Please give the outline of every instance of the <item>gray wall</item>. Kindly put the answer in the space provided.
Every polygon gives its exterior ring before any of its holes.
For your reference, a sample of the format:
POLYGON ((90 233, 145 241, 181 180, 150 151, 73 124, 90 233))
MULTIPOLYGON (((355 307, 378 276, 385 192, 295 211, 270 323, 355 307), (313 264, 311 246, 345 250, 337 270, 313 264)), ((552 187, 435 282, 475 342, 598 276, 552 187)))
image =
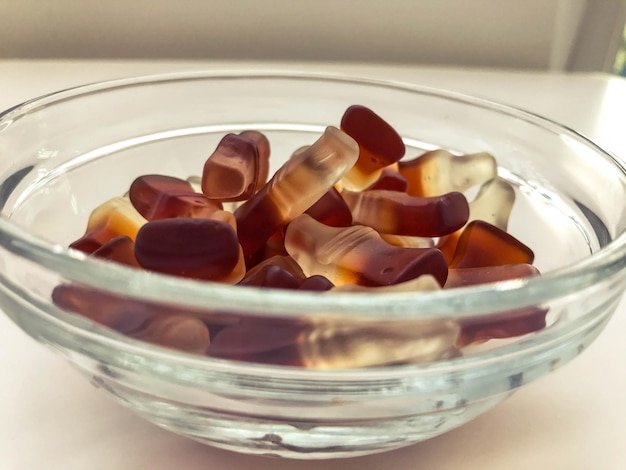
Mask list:
MULTIPOLYGON (((374 61, 548 69, 564 69, 573 56, 573 49, 585 11, 594 0, 262 0, 107 0, 0 0, 0 58, 175 58, 374 61)), ((596 0, 613 6, 622 0, 596 0)))

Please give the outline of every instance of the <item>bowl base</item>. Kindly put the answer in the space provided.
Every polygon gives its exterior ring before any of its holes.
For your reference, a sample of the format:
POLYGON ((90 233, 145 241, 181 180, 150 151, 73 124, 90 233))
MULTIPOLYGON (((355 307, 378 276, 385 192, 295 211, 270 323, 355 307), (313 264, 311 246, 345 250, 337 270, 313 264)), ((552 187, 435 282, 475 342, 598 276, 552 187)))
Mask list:
POLYGON ((240 453, 295 459, 323 459, 348 458, 384 452, 418 443, 457 428, 489 410, 508 397, 512 392, 501 394, 477 401, 465 403, 456 408, 443 410, 438 413, 421 414, 385 419, 316 422, 312 420, 279 419, 262 416, 257 417, 241 416, 207 408, 189 407, 130 389, 100 377, 94 377, 95 382, 143 418, 166 430, 208 445, 240 453))

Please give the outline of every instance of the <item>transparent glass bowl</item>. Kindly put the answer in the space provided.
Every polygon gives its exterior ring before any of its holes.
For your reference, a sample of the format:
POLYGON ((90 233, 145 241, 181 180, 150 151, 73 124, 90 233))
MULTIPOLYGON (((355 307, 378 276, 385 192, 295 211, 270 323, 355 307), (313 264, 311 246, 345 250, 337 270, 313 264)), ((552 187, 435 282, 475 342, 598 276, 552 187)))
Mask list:
POLYGON ((336 76, 236 71, 215 73, 191 73, 129 79, 71 89, 27 102, 0 115, 0 307, 28 334, 64 356, 98 386, 156 425, 209 444, 242 452, 300 458, 345 457, 388 450, 421 441, 461 425, 488 410, 521 387, 563 365, 583 351, 603 329, 621 298, 626 280, 626 174, 621 164, 584 137, 551 121, 514 108, 458 94, 402 84, 336 76), (184 178, 200 173, 204 161, 224 133, 249 129, 264 131, 271 141, 273 171, 298 147, 312 143, 327 125, 337 125, 345 109, 354 103, 369 106, 394 126, 407 143, 407 159, 438 146, 462 153, 488 151, 497 158, 499 175, 514 186, 517 198, 508 231, 534 249, 542 276, 472 287, 422 293, 321 295, 303 292, 234 287, 147 273, 88 258, 64 247, 82 234, 90 211, 106 199, 124 194, 136 176, 155 172, 184 178), (432 321, 463 323, 529 307, 547 309, 547 327, 534 333, 464 349, 461 354, 422 363, 324 370, 226 360, 179 352, 132 339, 59 307, 50 300, 54 288, 64 283, 100 292, 105 301, 140 304, 146 315, 161 308, 178 309, 205 318, 261 317, 278 325, 310 321, 386 348, 395 331, 409 331, 399 342, 420 341, 420 328, 432 321))

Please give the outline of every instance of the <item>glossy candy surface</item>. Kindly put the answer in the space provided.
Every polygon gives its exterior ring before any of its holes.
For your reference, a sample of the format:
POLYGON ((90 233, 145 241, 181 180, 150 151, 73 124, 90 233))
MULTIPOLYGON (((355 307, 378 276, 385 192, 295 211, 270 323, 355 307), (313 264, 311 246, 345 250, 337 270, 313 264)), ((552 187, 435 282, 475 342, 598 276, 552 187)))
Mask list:
POLYGON ((408 183, 405 177, 395 168, 386 167, 382 169, 377 180, 364 190, 386 190, 403 192, 407 192, 408 188, 408 183))
POLYGON ((416 158, 399 162, 399 171, 406 178, 408 185, 407 191, 409 195, 424 197, 441 195, 453 191, 464 191, 475 185, 478 185, 497 177, 497 166, 494 157, 486 152, 468 155, 457 156, 445 150, 440 149, 427 152, 416 158))
POLYGON ((82 237, 70 244, 71 248, 77 249, 88 253, 92 253, 113 238, 122 235, 128 236, 132 240, 134 240, 140 228, 146 223, 146 219, 136 210, 127 198, 120 197, 116 197, 107 201, 92 211, 88 220, 86 232, 82 237))
MULTIPOLYGON (((507 230, 509 218, 515 202, 515 192, 511 184, 500 178, 495 178, 483 184, 474 198, 469 204, 469 215, 468 222, 475 220, 481 220, 489 223, 505 231, 507 230)), ((463 227, 455 232, 443 237, 438 240, 437 246, 444 254, 450 263, 457 246, 458 240, 461 235, 463 227)))
POLYGON ((240 201, 245 200, 252 196, 265 181, 266 175, 261 174, 259 150, 255 141, 242 135, 228 134, 222 138, 215 150, 207 160, 204 165, 201 185, 203 194, 212 199, 223 201, 240 201))
POLYGON ((436 237, 448 234, 460 228, 467 222, 469 215, 469 208, 468 203, 464 195, 458 192, 452 192, 440 196, 426 197, 413 197, 397 191, 375 190, 360 192, 356 192, 344 190, 342 194, 352 212, 354 223, 369 226, 380 232, 385 233, 423 237, 436 237))
POLYGON ((279 228, 307 210, 339 180, 354 164, 358 156, 358 147, 354 140, 336 128, 328 127, 317 141, 301 153, 291 158, 282 166, 265 186, 235 211, 237 222, 239 240, 246 256, 250 255, 260 248, 271 235, 279 228))
POLYGON ((484 221, 477 220, 469 223, 465 229, 459 239, 455 253, 450 266, 456 268, 467 268, 525 263, 523 264, 532 264, 534 255, 531 249, 506 232, 484 221))
POLYGON ((134 242, 127 235, 120 235, 109 240, 92 253, 94 257, 116 262, 134 267, 140 267, 135 256, 134 247, 134 242))
POLYGON ((317 369, 329 369, 379 366, 400 363, 423 362, 458 356, 455 344, 460 329, 454 322, 444 321, 375 324, 369 325, 318 324, 295 321, 260 319, 250 319, 224 329, 215 338, 209 349, 209 355, 220 358, 306 367, 317 369))
POLYGON ((168 274, 200 279, 217 280, 229 276, 238 264, 240 256, 239 246, 236 234, 232 227, 224 222, 208 219, 184 218, 176 218, 153 221, 145 224, 139 232, 135 244, 135 253, 137 260, 141 266, 147 269, 168 274))
POLYGON ((378 286, 395 284, 418 277, 423 274, 432 274, 442 286, 445 282, 447 275, 447 265, 441 252, 434 248, 405 248, 393 246, 385 242, 376 231, 369 227, 357 226, 343 228, 327 226, 316 221, 308 215, 302 215, 290 223, 286 231, 285 244, 287 251, 298 263, 307 275, 323 275, 336 285, 351 283, 368 286, 378 286))
POLYGON ((342 182, 346 188, 353 190, 361 190, 373 184, 379 178, 383 168, 400 160, 405 155, 405 147, 401 138, 391 125, 369 108, 359 105, 353 105, 346 110, 341 120, 341 129, 349 135, 359 144, 359 157, 355 164, 344 177, 342 182))
MULTIPOLYGON (((404 142, 391 126, 367 107, 351 106, 342 117, 340 129, 330 126, 313 144, 297 149, 268 182, 270 143, 265 134, 252 130, 225 135, 205 162, 201 177, 178 178, 164 175, 143 175, 132 181, 127 198, 113 198, 92 211, 85 234, 71 245, 96 257, 145 270, 199 280, 236 284, 243 288, 284 289, 316 292, 322 295, 387 295, 428 292, 540 275, 532 263, 533 251, 506 231, 516 194, 511 184, 497 177, 496 161, 488 152, 458 156, 444 150, 429 151, 415 159, 402 161, 404 142), (469 200, 464 192, 479 185, 476 195, 469 200)), ((336 319, 292 319, 237 315, 170 309, 96 292, 73 285, 60 285, 53 292, 54 303, 131 337, 167 347, 220 358, 323 369, 379 366, 446 359, 462 354, 462 349, 492 339, 503 339, 527 334, 545 327, 547 310, 537 307, 514 310, 487 317, 456 320, 441 318, 407 322, 353 323, 336 319)))
POLYGON ((162 175, 145 175, 135 179, 129 188, 129 199, 137 211, 148 220, 156 220, 177 217, 207 217, 217 210, 223 209, 220 202, 211 200, 196 191, 188 181, 173 177, 162 175))

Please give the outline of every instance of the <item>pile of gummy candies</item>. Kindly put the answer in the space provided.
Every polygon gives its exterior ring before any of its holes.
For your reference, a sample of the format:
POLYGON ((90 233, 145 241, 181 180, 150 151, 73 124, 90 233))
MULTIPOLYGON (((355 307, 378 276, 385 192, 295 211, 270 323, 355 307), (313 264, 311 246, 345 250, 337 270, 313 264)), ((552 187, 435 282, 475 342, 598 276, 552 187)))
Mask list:
MULTIPOLYGON (((201 177, 191 176, 187 180, 165 175, 143 175, 135 179, 126 195, 108 200, 92 211, 84 234, 69 246, 89 255, 145 270, 193 279, 264 288, 333 292, 432 291, 536 275, 532 250, 506 231, 515 196, 514 188, 498 176, 495 158, 486 152, 458 156, 440 148, 406 160, 404 142, 391 125, 367 107, 354 104, 345 111, 339 127, 328 127, 312 145, 298 149, 269 180, 270 143, 264 134, 253 130, 225 135, 205 162, 201 177), (468 202, 467 190, 478 187, 476 195, 468 202)), ((493 339, 515 337, 545 328, 546 309, 532 307, 510 311, 484 319, 423 321, 408 329, 402 324, 360 326, 185 310, 125 298, 72 283, 56 286, 52 298, 57 305, 131 337, 179 350, 226 359, 317 368, 360 367, 430 361, 460 355, 463 348, 493 339)))

